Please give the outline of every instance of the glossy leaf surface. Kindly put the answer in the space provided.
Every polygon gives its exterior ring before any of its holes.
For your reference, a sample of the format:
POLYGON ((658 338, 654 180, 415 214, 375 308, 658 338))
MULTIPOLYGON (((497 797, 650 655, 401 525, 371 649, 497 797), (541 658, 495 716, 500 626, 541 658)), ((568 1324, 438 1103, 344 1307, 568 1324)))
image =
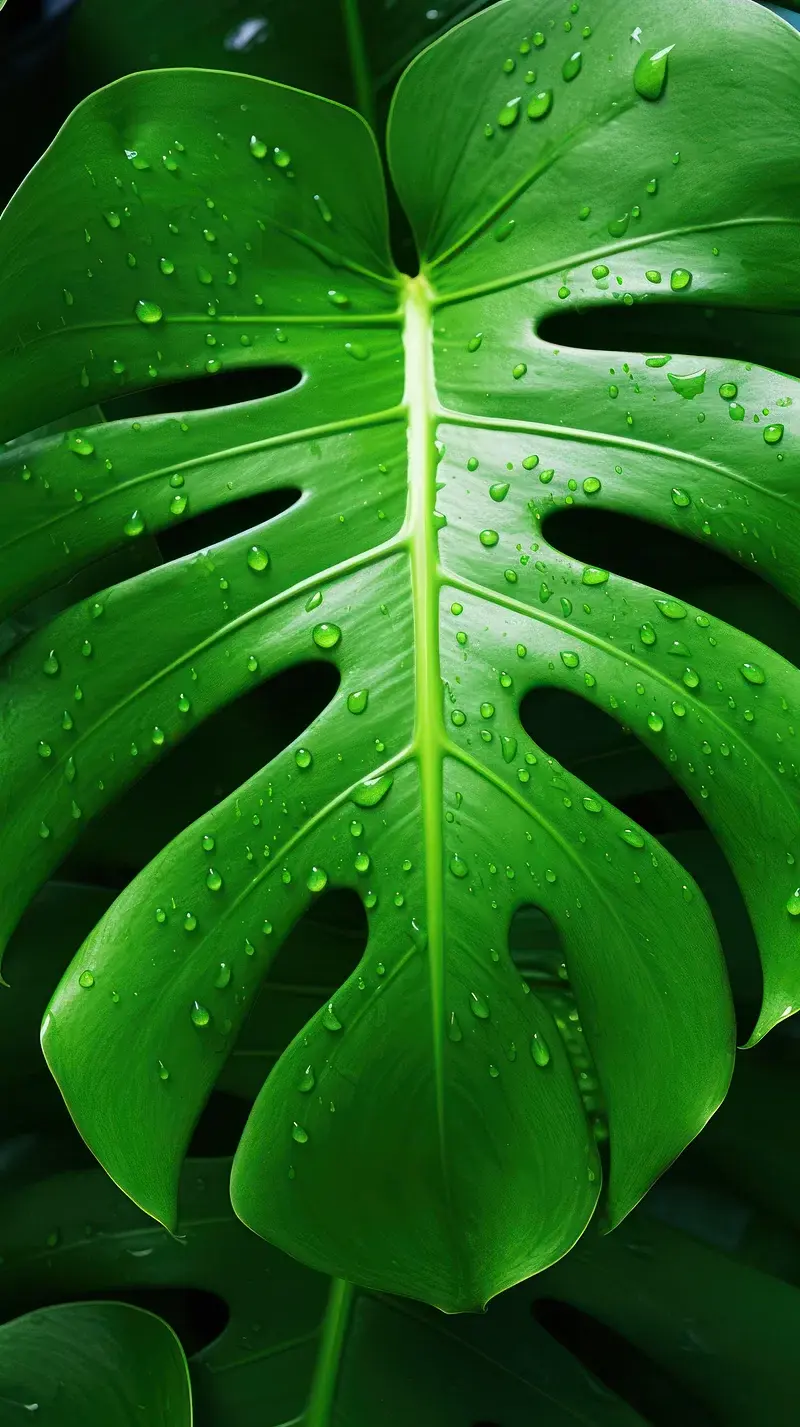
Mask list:
POLYGON ((186 1360, 177 1338, 168 1326, 152 1314, 129 1305, 112 1303, 74 1303, 38 1310, 0 1326, 0 1424, 13 1427, 30 1417, 54 1427, 72 1427, 79 1421, 90 1427, 137 1427, 145 1421, 149 1427, 192 1427, 191 1399, 186 1360))
POLYGON ((11 607, 121 544, 258 492, 282 493, 282 514, 75 605, 9 660, 3 793, 12 812, 2 854, 6 926, 96 812, 208 715, 284 666, 310 658, 334 664, 340 690, 303 736, 167 847, 118 899, 63 980, 44 1028, 44 1049, 82 1133, 115 1179, 149 1212, 172 1224, 180 1166, 192 1129, 281 939, 323 889, 354 888, 370 914, 370 942, 358 967, 278 1061, 252 1113, 234 1166, 233 1203, 250 1226, 321 1270, 453 1308, 468 1308, 560 1257, 583 1231, 600 1193, 599 1159, 568 1058, 545 1002, 526 992, 505 947, 513 912, 534 903, 555 925, 607 1110, 611 1147, 605 1214, 614 1225, 708 1118, 726 1091, 733 1057, 732 1006, 713 922, 692 880, 662 848, 524 734, 517 708, 528 690, 561 688, 612 714, 661 759, 707 819, 740 883, 761 948, 766 986, 757 1036, 797 1004, 795 669, 761 643, 671 595, 562 552, 548 541, 548 518, 583 505, 652 521, 752 566, 797 599, 795 380, 729 359, 603 352, 548 344, 537 332, 550 313, 672 304, 786 310, 798 306, 797 39, 782 22, 751 5, 689 4, 677 15, 624 2, 572 35, 552 9, 533 36, 516 0, 469 20, 416 60, 397 89, 388 142, 392 171, 421 246, 421 276, 398 276, 387 252, 383 185, 372 135, 352 112, 275 85, 217 73, 147 74, 112 86, 78 109, 0 224, 3 300, 0 346, 7 436, 81 404, 177 379, 290 362, 304 380, 276 397, 179 416, 113 422, 8 452, 4 467, 5 591, 11 607))

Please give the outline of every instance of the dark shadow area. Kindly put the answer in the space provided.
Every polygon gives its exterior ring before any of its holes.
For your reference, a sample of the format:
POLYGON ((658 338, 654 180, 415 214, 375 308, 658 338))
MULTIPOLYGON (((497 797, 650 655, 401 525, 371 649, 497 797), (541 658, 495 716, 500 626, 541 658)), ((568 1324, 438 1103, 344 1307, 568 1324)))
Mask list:
POLYGON ((79 1289, 61 1294, 48 1293, 45 1302, 34 1295, 22 1295, 5 1321, 40 1308, 75 1302, 123 1302, 155 1314, 169 1324, 177 1336, 187 1356, 191 1357, 215 1341, 227 1326, 230 1316, 228 1306, 220 1296, 210 1291, 193 1287, 153 1286, 132 1287, 128 1285, 118 1289, 112 1287, 96 1290, 79 1289))
POLYGON ((51 141, 70 109, 66 55, 66 41, 71 0, 46 4, 41 0, 12 0, 0 14, 0 91, 6 116, 14 116, 13 131, 7 129, 0 171, 0 209, 51 141))
POLYGON ((232 1157, 236 1151, 250 1111, 250 1105, 245 1099, 222 1090, 214 1089, 209 1097, 194 1130, 186 1154, 191 1158, 232 1157))
POLYGON ((659 300, 654 293, 629 307, 617 302, 552 313, 542 321, 537 333, 543 340, 558 346, 615 352, 675 353, 708 358, 723 358, 752 363, 796 376, 800 375, 800 344, 798 314, 726 307, 710 308, 692 304, 659 300))
POLYGON ((537 1322, 558 1342, 575 1356, 589 1372, 642 1416, 651 1427, 724 1427, 723 1423, 662 1368, 615 1330, 573 1306, 556 1300, 544 1299, 532 1303, 532 1313, 537 1322))
POLYGON ((207 410, 241 403, 277 394, 295 388, 302 379, 302 371, 293 365, 250 365, 182 379, 153 384, 141 390, 105 399, 101 405, 106 420, 133 419, 146 416, 207 410))
POLYGON ((602 509, 575 508, 555 512, 542 525, 547 541, 576 560, 601 566, 609 571, 693 604, 761 641, 795 664, 800 664, 800 615, 793 604, 757 574, 710 546, 637 518, 602 509))
MULTIPOLYGON (((367 944, 368 928, 366 913, 360 898, 350 889, 331 889, 313 902, 280 947, 221 1075, 219 1087, 240 1097, 248 1109, 280 1055, 305 1026, 311 1017, 335 995, 359 965, 367 944)), ((204 1153, 232 1153, 232 1149, 216 1149, 204 1153)))
POLYGON ((59 871, 59 877, 120 889, 186 826, 221 801, 284 749, 320 714, 336 693, 340 677, 333 664, 311 661, 287 669, 255 687, 199 724, 192 732, 155 763, 116 802, 88 824, 84 834, 59 871))
POLYGON ((220 505, 194 516, 190 516, 158 532, 155 539, 164 561, 170 561, 206 548, 232 536, 242 533, 276 517, 296 503, 302 493, 294 488, 270 490, 220 505))

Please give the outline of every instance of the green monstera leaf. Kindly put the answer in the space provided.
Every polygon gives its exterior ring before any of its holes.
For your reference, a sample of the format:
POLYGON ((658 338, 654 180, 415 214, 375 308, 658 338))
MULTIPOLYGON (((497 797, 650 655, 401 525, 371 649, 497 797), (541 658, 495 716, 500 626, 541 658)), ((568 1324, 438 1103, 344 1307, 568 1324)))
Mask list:
POLYGON ((185 1356, 173 1331, 153 1314, 127 1304, 111 1303, 76 1303, 38 1310, 0 1326, 0 1424, 10 1427, 38 1413, 56 1427, 73 1427, 78 1419, 91 1427, 130 1427, 145 1420, 154 1427, 192 1427, 191 1397, 185 1356))
POLYGON ((303 735, 167 846, 117 898, 64 977, 44 1022, 43 1049, 82 1134, 115 1180, 151 1215, 174 1225, 179 1172, 191 1132, 279 945, 316 897, 333 887, 357 893, 369 918, 369 943, 357 966, 277 1061, 256 1101, 233 1165, 232 1202, 249 1226, 318 1269, 455 1310, 472 1307, 560 1257, 581 1234, 601 1195, 601 1164, 568 1053, 544 999, 526 990, 506 946, 512 916, 532 904, 553 921, 602 1095, 610 1139, 603 1222, 616 1225, 721 1102, 733 1067, 734 1015, 714 922, 691 877, 655 840, 537 746, 519 720, 522 695, 545 687, 573 693, 624 724, 669 768, 714 832, 744 894, 763 958, 764 995, 754 1041, 798 1004, 796 670, 774 651, 700 608, 555 548, 549 518, 597 508, 655 523, 755 568, 796 601, 800 584, 795 514, 798 487, 793 378, 728 358, 588 350, 544 340, 548 317, 588 314, 639 313, 725 311, 727 325, 785 337, 800 299, 796 34, 754 5, 691 0, 677 12, 629 0, 571 20, 509 0, 461 25, 417 59, 398 86, 387 139, 393 177, 421 249, 419 276, 398 274, 387 250, 384 186, 373 135, 352 111, 268 82, 200 71, 143 74, 113 85, 78 108, 0 222, 0 346, 6 438, 82 406, 169 381, 291 364, 302 377, 293 389, 237 405, 81 428, 10 449, 2 460, 3 592, 11 610, 118 547, 215 509, 242 517, 236 533, 75 603, 7 659, 4 719, 2 885, 5 932, 94 815, 149 769, 194 727, 274 672, 311 659, 339 677, 338 691, 303 735), (254 526, 241 502, 270 494, 280 512, 254 526))

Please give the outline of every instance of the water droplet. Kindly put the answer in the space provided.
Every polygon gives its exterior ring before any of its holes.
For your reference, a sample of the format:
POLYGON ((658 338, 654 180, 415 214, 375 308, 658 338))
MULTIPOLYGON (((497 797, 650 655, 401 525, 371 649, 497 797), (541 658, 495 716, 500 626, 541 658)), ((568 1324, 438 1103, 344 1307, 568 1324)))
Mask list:
POLYGON ((363 713, 367 707, 369 694, 368 689, 360 689, 349 694, 346 702, 348 711, 353 714, 357 715, 363 713))
POLYGON ((470 993, 470 1008, 474 1016, 479 1019, 484 1020, 490 1019, 490 1009, 487 1000, 479 993, 474 991, 470 993))
POLYGON ((700 685, 700 677, 698 672, 691 667, 687 667, 683 672, 682 679, 686 687, 694 689, 700 685))
POLYGON ((601 813, 603 809, 602 803, 596 798, 590 795, 585 795, 582 800, 583 806, 587 811, 593 814, 601 813))
POLYGON ((322 1023, 325 1028, 333 1032, 339 1032, 342 1028, 342 1024, 335 1012, 332 1000, 327 1005, 322 1015, 322 1023))
POLYGON ((95 978, 91 970, 85 969, 80 974, 78 978, 78 982, 81 988, 85 989, 89 989, 95 985, 95 978))
POLYGON ((507 481, 493 483, 489 488, 489 493, 492 500, 499 503, 504 500, 510 488, 510 483, 507 481))
POLYGON ((480 532, 479 538, 480 542, 484 547, 489 548, 493 547, 499 542, 499 535, 496 530, 486 529, 480 532))
POLYGON ((463 1038, 463 1033, 455 1011, 452 1011, 448 1019, 447 1026, 447 1034, 450 1041, 456 1043, 460 1042, 463 1038))
POLYGON ((737 402, 732 402, 729 407, 729 415, 731 420, 738 421, 743 421, 746 413, 744 406, 737 402))
POLYGON ((358 342, 346 341, 344 345, 345 351, 354 359, 358 361, 366 361, 370 353, 364 344, 358 342))
POLYGON ((564 665, 569 669, 578 668, 580 661, 578 654, 573 651, 560 651, 560 657, 564 665))
POLYGON ((95 449, 91 440, 81 431, 67 433, 65 440, 66 447, 75 454, 82 457, 87 457, 93 454, 95 449))
POLYGON ((328 299, 335 308, 347 308, 350 304, 350 298, 344 293, 335 289, 329 289, 327 292, 328 299))
POLYGON ((535 1032, 531 1039, 530 1048, 532 1057, 536 1065, 543 1068, 549 1064, 551 1056, 549 1048, 545 1039, 540 1033, 535 1032))
POLYGON ((671 493, 672 503, 679 508, 687 508, 691 503, 691 497, 688 492, 678 487, 673 487, 671 493))
POLYGON ((582 486, 584 493, 589 495, 594 494, 600 491, 602 487, 601 481, 596 477, 587 477, 583 482, 582 486))
POLYGON ((301 1077, 297 1087, 300 1093, 307 1094, 315 1087, 315 1076, 312 1066, 308 1065, 305 1071, 301 1077))
POLYGON ((763 430, 763 438, 766 443, 772 445, 778 444, 781 440, 784 434, 784 424, 776 423, 765 426, 763 430))
POLYGON ((450 859, 448 864, 450 872, 457 878, 461 879, 465 878, 468 874, 469 869, 465 861, 456 853, 450 859))
POLYGON ((690 400, 704 391, 707 372, 704 368, 693 373, 687 374, 678 374, 671 372, 666 375, 674 391, 683 398, 690 400))
POLYGON ((224 989, 229 985, 232 974, 232 970, 231 965, 225 962, 221 962, 214 978, 214 987, 217 989, 224 989))
POLYGON ((294 1121, 292 1128, 292 1139, 299 1144, 307 1144, 309 1137, 307 1132, 298 1122, 294 1121))
POLYGON ((789 898, 786 904, 786 909, 790 916, 800 916, 800 888, 797 888, 789 898))
POLYGON ((358 806, 367 808, 376 806, 387 795, 393 784, 393 775, 385 773, 365 780, 355 788, 351 796, 352 801, 358 806))
POLYGON ((523 362, 518 362, 512 369, 512 377, 516 380, 518 380, 525 376, 527 372, 527 365, 523 362))
POLYGON ((310 871, 307 878, 306 885, 311 892, 317 894, 323 891, 328 882, 328 875, 321 867, 313 866, 310 871))
POLYGON ((467 347, 468 352, 474 353, 476 351, 480 348, 482 342, 483 334, 481 333, 477 333, 468 340, 467 347))
POLYGON ((203 1005, 199 1001, 195 1000, 190 1011, 190 1019, 195 1026, 200 1028, 205 1027, 209 1024, 211 1018, 208 1009, 203 1005))
POLYGON ((532 95, 528 103, 526 111, 528 116, 531 120, 539 120, 545 117, 551 111, 553 100, 553 92, 550 88, 532 95))
POLYGON ((572 81, 580 73, 582 66, 582 56, 581 52, 575 52, 565 61, 562 67, 562 76, 565 81, 572 81))
POLYGON ((678 268, 672 271, 670 278, 670 286, 673 291, 680 291, 688 287, 692 280, 692 275, 690 271, 682 268, 678 268))
POLYGON ((582 584, 590 586, 597 586, 605 583, 609 580, 609 575, 607 571, 595 566, 588 565, 584 568, 582 576, 582 584))
POLYGON ((140 322, 145 325, 152 325, 161 321, 163 317, 163 312, 161 307, 155 302, 150 300, 140 299, 136 304, 134 310, 135 315, 140 322))
POLYGON ((261 572, 268 568, 270 562, 268 553, 261 545, 252 545, 247 553, 247 563, 250 569, 257 572, 261 572))
POLYGON ((604 264, 597 264, 592 269, 592 277, 599 281, 605 278, 609 275, 609 268, 604 264))
POLYGON ((140 511, 135 510, 123 525, 123 533, 130 538, 134 538, 142 534, 145 529, 145 521, 140 511))
POLYGON ((660 97, 666 85, 668 57, 674 46, 671 45, 655 52, 648 50, 643 51, 638 60, 633 73, 633 83, 636 91, 644 100, 655 101, 660 97))
POLYGON ((166 1082, 169 1078, 170 1072, 160 1059, 157 1061, 158 1073, 160 1080, 166 1082))
POLYGON ((687 614, 687 610, 679 601, 668 598, 658 598, 654 602, 662 615, 671 620, 679 620, 685 618, 687 614))
POLYGON ((60 666, 55 650, 51 649, 48 655, 43 662, 42 666, 44 673, 51 677, 58 674, 60 666))
POLYGON ((221 890, 223 885, 223 880, 221 874, 213 868, 209 868, 206 877, 206 886, 210 891, 217 892, 221 890))
POLYGON ((764 670, 760 665, 754 663, 744 662, 740 667, 740 671, 744 677, 750 684, 757 685, 763 685, 766 681, 766 674, 764 670))
POLYGON ((291 156, 287 150, 277 146, 273 148, 272 157, 272 161, 275 166, 281 169, 287 169, 291 162, 291 156))
POLYGON ((637 829, 630 827, 625 827, 619 832, 619 836, 625 843, 634 848, 639 849, 645 847, 645 840, 637 829))
POLYGON ((647 717, 647 723, 649 728, 654 732, 659 732, 663 730, 664 726, 664 720, 657 712, 651 711, 647 717))
POLYGON ((496 122, 502 128, 510 128, 516 123, 519 117, 520 109, 520 96, 516 96, 505 103, 498 113, 496 122))
POLYGON ((738 395, 738 386, 733 382, 725 382, 720 385, 719 390, 719 394, 724 400, 731 401, 738 395))
POLYGON ((342 631, 338 625, 330 623, 320 623, 315 626, 312 632, 313 642, 321 649, 332 649, 339 643, 342 631))

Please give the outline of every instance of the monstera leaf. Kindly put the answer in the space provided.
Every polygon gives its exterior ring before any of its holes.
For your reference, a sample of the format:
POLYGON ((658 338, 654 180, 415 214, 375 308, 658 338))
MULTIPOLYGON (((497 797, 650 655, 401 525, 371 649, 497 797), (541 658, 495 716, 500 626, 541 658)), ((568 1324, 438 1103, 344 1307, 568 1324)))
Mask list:
POLYGON ((387 137, 392 173, 421 249, 419 276, 398 274, 387 251, 384 189, 373 134, 352 111, 268 82, 200 71, 143 74, 113 85, 78 108, 0 223, 0 357, 5 438, 95 401, 180 379, 291 364, 300 376, 294 389, 239 405, 80 429, 11 449, 3 459, 3 592, 11 609, 128 541, 227 506, 240 532, 77 602, 8 658, 4 717, 2 887, 6 931, 91 818, 210 714, 286 666, 315 659, 335 669, 340 687, 305 733, 165 848, 115 901, 64 977, 44 1022, 43 1048, 80 1130, 111 1175, 147 1212, 173 1225, 180 1165, 194 1125, 281 940, 325 888, 355 890, 369 917, 369 943, 357 967, 279 1059, 255 1103, 233 1167, 233 1205, 251 1227, 318 1269, 454 1309, 471 1307, 560 1257, 582 1232, 601 1195, 600 1161, 567 1052, 544 1000, 524 987, 506 945, 513 913, 534 904, 553 921, 602 1093, 610 1139, 603 1222, 616 1225, 721 1102, 731 1073, 735 1026, 714 922, 692 879, 660 845, 537 746, 519 722, 523 694, 555 687, 610 713, 659 757, 706 818, 740 884, 763 956, 764 998, 753 1041, 798 1004, 797 673, 779 654, 699 608, 554 547, 548 520, 595 508, 656 523, 754 568, 797 600, 795 380, 730 358, 585 350, 546 342, 540 330, 554 314, 610 314, 624 341, 626 312, 720 308, 740 331, 752 310, 778 342, 800 300, 797 37, 783 21, 752 5, 693 0, 676 10, 630 0, 570 19, 509 0, 455 29, 415 61, 398 86, 387 137), (268 492, 280 513, 253 526, 246 500, 268 492))
POLYGON ((39 1414, 56 1427, 73 1427, 78 1419, 91 1427, 132 1427, 143 1420, 155 1427, 192 1427, 192 1408, 186 1361, 179 1343, 171 1329, 152 1314, 130 1305, 111 1303, 75 1303, 36 1311, 0 1326, 0 1422, 10 1427, 24 1419, 22 1413, 39 1414))

